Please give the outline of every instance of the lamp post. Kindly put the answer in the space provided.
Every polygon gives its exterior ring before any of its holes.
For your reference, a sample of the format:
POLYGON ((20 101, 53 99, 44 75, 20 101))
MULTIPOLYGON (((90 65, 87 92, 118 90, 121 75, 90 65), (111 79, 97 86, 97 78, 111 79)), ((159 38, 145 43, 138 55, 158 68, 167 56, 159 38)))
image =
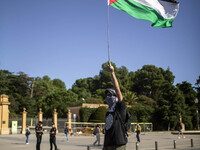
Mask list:
POLYGON ((196 110, 197 116, 197 130, 199 130, 199 121, 198 108, 198 102, 199 102, 198 98, 194 98, 196 99, 194 100, 197 106, 196 110))

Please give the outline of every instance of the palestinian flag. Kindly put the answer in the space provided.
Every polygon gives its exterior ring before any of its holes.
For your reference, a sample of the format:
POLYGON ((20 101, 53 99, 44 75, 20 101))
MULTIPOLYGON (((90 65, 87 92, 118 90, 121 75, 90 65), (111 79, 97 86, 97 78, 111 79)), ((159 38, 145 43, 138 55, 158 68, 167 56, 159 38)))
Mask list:
POLYGON ((159 27, 163 28, 168 27, 172 27, 172 23, 176 16, 178 12, 179 7, 179 3, 174 0, 108 0, 108 5, 110 5, 118 9, 126 12, 135 18, 149 21, 153 23, 152 26, 155 27, 159 27))

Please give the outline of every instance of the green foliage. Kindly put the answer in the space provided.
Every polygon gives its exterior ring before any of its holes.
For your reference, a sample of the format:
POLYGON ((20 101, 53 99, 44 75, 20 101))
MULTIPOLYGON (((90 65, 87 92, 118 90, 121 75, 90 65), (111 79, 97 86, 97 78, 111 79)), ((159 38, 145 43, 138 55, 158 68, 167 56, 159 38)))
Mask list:
POLYGON ((131 115, 131 118, 132 122, 138 122, 136 121, 143 122, 151 122, 152 115, 154 111, 154 109, 150 106, 146 105, 144 106, 140 104, 137 104, 133 106, 134 107, 129 108, 129 111, 131 115))
POLYGON ((105 122, 105 119, 106 113, 108 110, 108 108, 104 107, 100 107, 98 108, 97 108, 95 112, 91 115, 89 120, 90 122, 94 122, 98 123, 101 122, 105 122))
POLYGON ((105 102, 101 99, 93 98, 88 98, 90 99, 86 99, 85 102, 91 104, 101 104, 105 102))
MULTIPOLYGON (((197 86, 195 88, 197 90, 197 98, 198 98, 198 100, 200 101, 200 75, 199 78, 196 81, 195 85, 197 86)), ((199 103, 200 103, 200 102, 199 103)))
POLYGON ((42 109, 44 113, 44 117, 49 118, 53 117, 52 116, 53 110, 56 109, 58 114, 58 117, 66 117, 67 113, 67 106, 68 108, 70 104, 71 105, 82 103, 80 102, 82 101, 78 100, 78 95, 69 90, 57 90, 53 92, 48 94, 47 96, 40 101, 40 104, 39 104, 42 109))
MULTIPOLYGON (((173 85, 175 77, 168 67, 166 70, 152 65, 146 65, 134 72, 133 71, 129 72, 127 68, 124 66, 118 68, 113 62, 112 64, 115 69, 116 76, 118 80, 122 94, 127 104, 131 105, 130 111, 133 121, 148 122, 152 122, 154 125, 154 130, 160 130, 175 129, 177 124, 178 124, 180 115, 182 116, 183 123, 185 123, 186 129, 195 129, 196 123, 196 110, 200 110, 200 103, 195 105, 194 100, 197 97, 200 101, 200 75, 194 87, 189 83, 185 81, 176 85, 176 86, 173 85)), ((33 117, 37 116, 39 108, 43 108, 44 117, 52 117, 53 110, 57 108, 58 117, 66 117, 67 109, 69 105, 82 103, 84 99, 88 103, 105 103, 105 90, 108 88, 113 88, 113 85, 111 76, 107 69, 108 64, 104 63, 101 68, 99 74, 92 77, 77 79, 71 89, 67 90, 64 82, 59 79, 52 79, 48 76, 38 77, 30 77, 22 72, 15 74, 6 70, 0 70, 0 94, 5 94, 9 96, 9 100, 12 104, 9 106, 10 112, 10 116, 12 117, 20 115, 20 117, 24 107, 26 108, 29 116, 33 117)), ((81 120, 84 121, 98 120, 105 121, 105 116, 103 113, 107 112, 103 108, 97 109, 85 108, 81 110, 81 120)))
POLYGON ((83 122, 89 122, 89 120, 91 116, 97 109, 98 108, 81 108, 80 111, 80 121, 83 122))
POLYGON ((192 129, 194 125, 195 127, 196 121, 196 110, 195 101, 194 101, 197 96, 197 94, 193 88, 191 84, 185 81, 180 84, 177 84, 178 90, 179 88, 182 92, 184 96, 185 100, 185 107, 183 117, 183 122, 185 122, 187 124, 186 129, 192 129))
POLYGON ((133 84, 132 85, 133 92, 134 91, 139 95, 145 95, 154 99, 157 100, 159 96, 162 92, 162 87, 167 83, 172 85, 174 78, 173 74, 167 69, 165 72, 162 68, 158 68, 153 65, 144 65, 142 68, 142 69, 136 71, 135 74, 134 78, 132 80, 133 84))
POLYGON ((136 103, 137 97, 135 93, 131 91, 128 91, 124 92, 123 96, 126 101, 128 105, 134 105, 136 103))
POLYGON ((137 99, 136 102, 142 104, 140 105, 145 105, 153 107, 156 107, 157 103, 155 100, 144 95, 140 95, 137 99))
POLYGON ((76 80, 75 84, 72 86, 72 91, 78 95, 79 97, 79 99, 84 99, 82 98, 86 99, 91 97, 91 94, 90 89, 94 88, 93 87, 92 78, 85 78, 87 79, 82 79, 76 80))

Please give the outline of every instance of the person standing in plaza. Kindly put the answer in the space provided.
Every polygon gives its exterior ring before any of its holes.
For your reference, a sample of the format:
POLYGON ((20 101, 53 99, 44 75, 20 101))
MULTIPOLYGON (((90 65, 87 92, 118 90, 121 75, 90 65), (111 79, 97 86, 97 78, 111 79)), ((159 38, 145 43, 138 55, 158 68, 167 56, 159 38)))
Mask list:
POLYGON ((137 143, 140 143, 140 138, 141 126, 140 127, 139 122, 137 122, 136 129, 136 133, 137 143))
POLYGON ((37 141, 36 146, 36 150, 40 150, 40 146, 42 139, 43 131, 42 124, 44 124, 40 121, 39 121, 35 128, 36 135, 37 141))
POLYGON ((100 129, 99 125, 96 125, 96 129, 95 127, 93 134, 96 135, 96 141, 92 144, 95 146, 98 141, 98 146, 100 146, 100 129))
POLYGON ((65 129, 64 130, 65 135, 66 133, 66 139, 68 142, 69 130, 68 126, 67 124, 65 129))
POLYGON ((123 122, 125 122, 126 118, 126 107, 125 100, 124 100, 120 89, 119 84, 114 71, 114 67, 113 67, 110 62, 108 66, 108 70, 110 73, 112 78, 114 89, 106 89, 106 93, 105 91, 106 97, 106 101, 108 105, 108 111, 106 114, 105 133, 104 143, 103 150, 126 150, 126 145, 128 141, 125 129, 123 126, 123 122))
POLYGON ((30 132, 29 125, 27 125, 26 130, 25 137, 26 135, 26 144, 29 144, 29 138, 30 132))
POLYGON ((183 134, 182 127, 183 129, 182 124, 182 122, 180 122, 178 129, 179 132, 178 137, 180 140, 180 133, 184 139, 185 137, 183 134))
POLYGON ((52 127, 49 134, 50 134, 50 150, 52 150, 53 147, 51 146, 54 145, 55 149, 56 150, 57 150, 56 139, 56 128, 54 123, 52 123, 52 127))

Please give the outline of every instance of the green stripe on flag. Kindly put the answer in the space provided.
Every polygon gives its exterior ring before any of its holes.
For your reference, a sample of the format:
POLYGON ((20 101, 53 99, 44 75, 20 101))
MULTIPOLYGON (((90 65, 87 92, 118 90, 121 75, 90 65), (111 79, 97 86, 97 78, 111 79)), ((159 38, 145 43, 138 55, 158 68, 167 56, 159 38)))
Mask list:
POLYGON ((119 0, 115 2, 110 5, 116 8, 125 12, 126 12, 132 16, 138 19, 146 20, 151 22, 153 23, 152 26, 155 27, 159 27, 163 28, 168 27, 172 27, 172 23, 174 19, 175 18, 170 19, 166 19, 160 15, 157 11, 152 8, 148 7, 136 2, 133 0, 119 0))

